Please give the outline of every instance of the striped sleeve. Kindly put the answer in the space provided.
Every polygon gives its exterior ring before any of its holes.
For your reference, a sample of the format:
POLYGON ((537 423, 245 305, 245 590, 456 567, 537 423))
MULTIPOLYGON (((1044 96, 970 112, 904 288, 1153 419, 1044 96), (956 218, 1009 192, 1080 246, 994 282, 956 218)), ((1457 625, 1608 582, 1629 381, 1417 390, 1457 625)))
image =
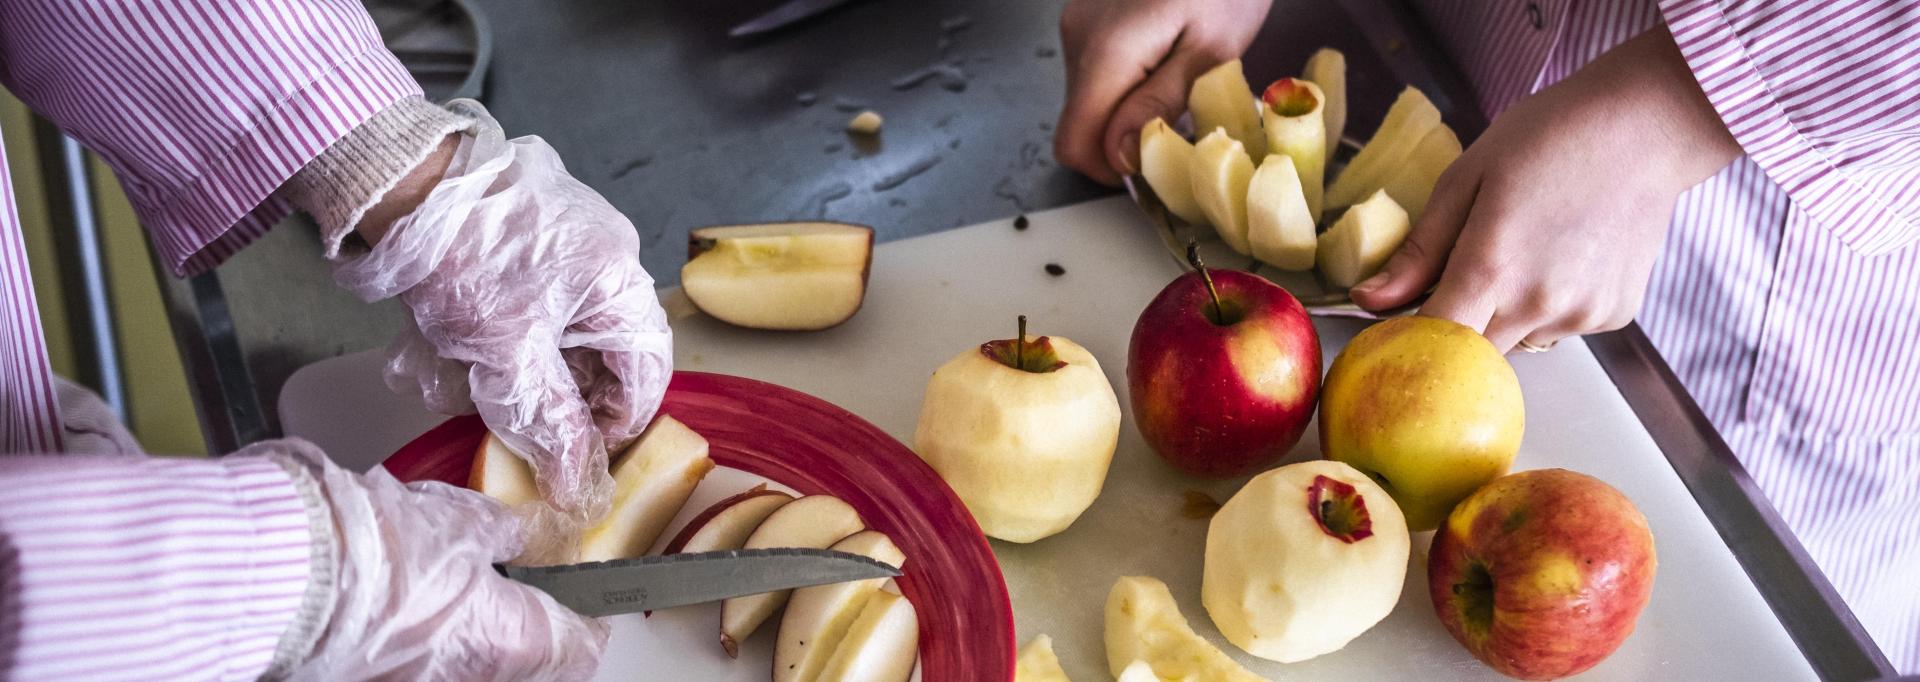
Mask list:
POLYGON ((1762 0, 1660 0, 1661 11, 1674 39, 1712 104, 1751 159, 1809 216, 1858 253, 1873 255, 1894 250, 1920 237, 1920 76, 1920 4, 1910 0, 1836 0, 1832 2, 1774 2, 1762 0))
POLYGON ((269 459, 250 457, 223 460, 23 455, 0 457, 0 655, 0 679, 251 680, 264 672, 302 605, 311 554, 308 510, 285 469, 269 459))
POLYGON ((421 90, 385 45, 359 0, 90 0, 0 0, 0 83, 102 157, 113 168, 166 265, 178 276, 213 267, 287 215, 291 208, 272 192, 334 141, 382 109, 421 90))

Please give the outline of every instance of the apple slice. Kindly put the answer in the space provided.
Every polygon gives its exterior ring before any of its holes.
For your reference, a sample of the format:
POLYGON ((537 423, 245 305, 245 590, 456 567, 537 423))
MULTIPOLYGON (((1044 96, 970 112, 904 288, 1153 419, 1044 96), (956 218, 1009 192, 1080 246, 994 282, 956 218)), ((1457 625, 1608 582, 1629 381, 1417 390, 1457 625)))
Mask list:
POLYGON ((835 682, 906 682, 912 674, 917 658, 918 632, 917 614, 912 604, 903 596, 887 590, 877 590, 868 599, 825 665, 818 679, 835 682))
POLYGON ((1189 91, 1188 104, 1197 131, 1206 133, 1223 127, 1231 137, 1244 145, 1251 158, 1264 158, 1266 154, 1266 139, 1261 129, 1262 121, 1240 60, 1236 59, 1220 64, 1197 78, 1189 91))
POLYGON ((611 466, 615 486, 610 514, 587 531, 582 538, 580 560, 586 562, 638 557, 645 554, 684 505, 693 490, 714 465, 708 454, 708 443, 704 438, 670 416, 661 413, 611 466))
POLYGON ((1305 196, 1292 158, 1279 154, 1270 154, 1260 165, 1250 181, 1248 196, 1248 237, 1253 257, 1285 270, 1302 271, 1309 270, 1314 266, 1317 243, 1314 217, 1305 196))
POLYGON ((871 259, 873 232, 870 227, 831 222, 803 222, 699 228, 690 233, 689 261, 681 270, 683 290, 696 307, 719 320, 742 327, 775 330, 820 330, 838 325, 853 316, 862 306, 871 259))
MULTIPOLYGON (((868 600, 889 579, 876 578, 794 589, 779 625, 774 659, 773 682, 810 682, 817 677, 868 600)), ((898 568, 904 563, 905 556, 884 533, 866 529, 831 545, 829 549, 866 556, 898 568)))
POLYGON ((1269 154, 1282 154, 1292 159, 1310 213, 1317 221, 1322 205, 1326 151, 1325 127, 1323 123, 1324 95, 1316 84, 1302 79, 1284 78, 1275 81, 1264 91, 1262 99, 1266 106, 1264 118, 1269 154))
MULTIPOLYGON (((745 549, 774 548, 825 548, 864 529, 863 523, 853 508, 837 498, 825 495, 810 495, 793 500, 773 512, 742 544, 745 549)), ((720 638, 722 646, 730 657, 737 657, 740 644, 789 599, 791 589, 726 599, 722 605, 720 638)))
POLYGON ((470 471, 468 487, 509 505, 519 505, 542 501, 529 464, 507 446, 497 435, 489 432, 476 453, 470 471))
POLYGON ((1247 191, 1254 168, 1241 142, 1234 139, 1223 129, 1215 128, 1196 145, 1190 172, 1193 193, 1204 214, 1229 246, 1241 254, 1251 254, 1247 233, 1247 191))
POLYGON ((763 483, 750 489, 723 499, 708 507, 690 520, 663 549, 662 554, 693 553, 739 549, 755 529, 771 514, 795 498, 781 491, 767 489, 763 483))
POLYGON ((1116 682, 1162 682, 1161 678, 1155 675, 1152 667, 1145 661, 1135 660, 1124 669, 1117 676, 1116 682))
POLYGON ((1264 682, 1261 678, 1245 670, 1226 654, 1191 629, 1165 583, 1151 576, 1120 577, 1111 590, 1105 609, 1105 646, 1111 674, 1119 678, 1134 661, 1146 661, 1155 677, 1170 680, 1206 680, 1220 682, 1264 682))
POLYGON ((1142 126, 1140 142, 1141 173, 1160 200, 1174 215, 1193 225, 1207 225, 1206 216, 1195 199, 1190 178, 1194 148, 1192 144, 1169 127, 1163 119, 1156 118, 1142 126))
POLYGON ((1325 206, 1329 210, 1348 206, 1365 199, 1382 186, 1387 178, 1408 160, 1414 149, 1433 128, 1442 125, 1439 112, 1423 93, 1410 85, 1403 91, 1390 108, 1377 133, 1360 151, 1327 190, 1325 206))
POLYGON ((1411 229, 1408 214, 1383 190, 1376 190, 1368 200, 1352 207, 1325 233, 1319 237, 1316 256, 1321 270, 1330 284, 1340 288, 1349 288, 1378 272, 1406 238, 1411 229))
POLYGON ((1462 146, 1453 130, 1449 126, 1441 125, 1432 129, 1415 147, 1406 161, 1385 180, 1382 188, 1407 211, 1410 221, 1418 222, 1440 176, 1462 153, 1462 146))
POLYGON ((1058 658, 1053 650, 1051 638, 1044 634, 1036 636, 1020 649, 1016 662, 1014 682, 1071 682, 1060 665, 1058 658))
POLYGON ((1319 86, 1324 94, 1323 124, 1325 129, 1326 163, 1330 164, 1342 141, 1347 115, 1346 78, 1346 61, 1343 52, 1330 48, 1321 48, 1309 58, 1303 71, 1303 77, 1319 86))

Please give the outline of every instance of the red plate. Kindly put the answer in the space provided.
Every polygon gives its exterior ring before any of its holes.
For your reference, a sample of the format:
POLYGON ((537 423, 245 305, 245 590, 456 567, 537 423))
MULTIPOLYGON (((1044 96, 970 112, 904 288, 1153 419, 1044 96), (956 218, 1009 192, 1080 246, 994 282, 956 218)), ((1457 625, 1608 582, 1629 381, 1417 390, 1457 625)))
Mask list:
MULTIPOLYGON (((996 561, 980 529, 952 491, 916 454, 870 423, 823 400, 773 384, 727 375, 681 371, 672 378, 662 409, 707 439, 714 463, 766 477, 806 494, 831 494, 855 507, 869 527, 886 533, 907 556, 899 586, 919 612, 922 677, 927 682, 1012 680, 1015 655, 1014 627, 1008 592, 996 561)), ((436 480, 465 487, 472 456, 485 436, 485 426, 476 415, 452 418, 399 449, 383 465, 402 481, 436 480)))

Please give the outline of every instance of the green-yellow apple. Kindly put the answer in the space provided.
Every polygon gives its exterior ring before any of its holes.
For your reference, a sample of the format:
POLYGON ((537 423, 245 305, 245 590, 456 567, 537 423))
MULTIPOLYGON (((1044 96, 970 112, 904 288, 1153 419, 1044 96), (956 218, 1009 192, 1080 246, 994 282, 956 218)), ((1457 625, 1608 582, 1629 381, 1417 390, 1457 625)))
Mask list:
POLYGON ((1218 510, 1210 522, 1204 558, 1202 601, 1214 622, 1227 639, 1254 656, 1289 663, 1336 651, 1386 617, 1400 599, 1411 542, 1405 520, 1392 499, 1371 480, 1346 464, 1323 459, 1292 464, 1256 476, 1218 510))
POLYGON ((1653 538, 1645 518, 1625 495, 1596 478, 1561 469, 1523 471, 1497 479, 1460 503, 1434 538, 1428 562, 1430 596, 1441 621, 1456 640, 1487 665, 1508 676, 1528 680, 1558 679, 1584 672, 1611 654, 1633 631, 1638 615, 1650 598, 1657 562, 1653 538))
POLYGON ((1323 388, 1319 428, 1323 456, 1349 464, 1374 480, 1395 499, 1413 532, 1434 529, 1454 505, 1485 483, 1505 473, 1519 448, 1524 430, 1524 407, 1519 383, 1510 364, 1482 335, 1463 325, 1436 318, 1414 316, 1381 321, 1358 334, 1332 362, 1323 388))
POLYGON ((1093 354, 1064 337, 1026 336, 1023 315, 1018 338, 993 341, 962 352, 935 371, 928 385, 914 439, 916 451, 958 495, 987 535, 1012 542, 1032 542, 1065 530, 1100 495, 1117 441, 1121 416, 1116 395, 1093 354))
POLYGON ((1164 582, 1144 575, 1119 578, 1110 591, 1104 614, 1104 640, 1110 674, 1119 677, 1133 664, 1144 660, 1155 677, 1164 680, 1205 680, 1211 682, 1264 682, 1261 678, 1244 669, 1229 656, 1192 630, 1164 582))
POLYGON ((1318 334, 1300 302, 1279 285, 1247 272, 1206 269, 1190 244, 1189 257, 1196 269, 1167 285, 1141 313, 1131 336, 1127 373, 1133 416, 1145 440, 1166 462, 1188 473, 1223 478, 1248 474, 1280 460, 1299 439, 1313 413, 1320 382, 1321 357, 1318 334))

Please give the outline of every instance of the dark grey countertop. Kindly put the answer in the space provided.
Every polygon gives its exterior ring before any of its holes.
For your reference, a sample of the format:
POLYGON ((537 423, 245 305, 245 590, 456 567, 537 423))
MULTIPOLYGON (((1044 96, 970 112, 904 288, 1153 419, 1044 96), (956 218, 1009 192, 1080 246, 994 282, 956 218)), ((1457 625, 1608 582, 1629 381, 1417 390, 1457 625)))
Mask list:
MULTIPOLYGON (((733 2, 593 0, 541 3, 471 0, 485 15, 494 41, 484 101, 511 135, 539 134, 557 149, 572 172, 628 215, 643 238, 642 262, 662 285, 676 283, 687 230, 704 225, 817 217, 872 225, 886 241, 1099 197, 1114 192, 1059 167, 1051 159, 1052 127, 1063 97, 1064 72, 1056 33, 1060 0, 855 0, 827 15, 758 40, 730 41, 725 28, 772 8, 779 0, 733 2), (844 124, 860 108, 872 108, 887 118, 879 139, 866 144, 843 133, 844 124), (950 70, 909 86, 910 75, 935 66, 950 70)), ((294 218, 206 278, 165 284, 168 305, 214 450, 277 434, 274 402, 288 374, 316 360, 386 343, 399 329, 402 313, 391 300, 369 307, 329 285, 313 228, 294 218)), ((1816 668, 1828 679, 1871 679, 1889 669, 1638 328, 1589 337, 1588 343, 1816 668)), ((1371 130, 1401 82, 1420 84, 1468 139, 1484 126, 1455 77, 1396 3, 1385 0, 1279 0, 1246 64, 1255 83, 1295 71, 1313 49, 1332 44, 1349 54, 1355 131, 1371 130)))

